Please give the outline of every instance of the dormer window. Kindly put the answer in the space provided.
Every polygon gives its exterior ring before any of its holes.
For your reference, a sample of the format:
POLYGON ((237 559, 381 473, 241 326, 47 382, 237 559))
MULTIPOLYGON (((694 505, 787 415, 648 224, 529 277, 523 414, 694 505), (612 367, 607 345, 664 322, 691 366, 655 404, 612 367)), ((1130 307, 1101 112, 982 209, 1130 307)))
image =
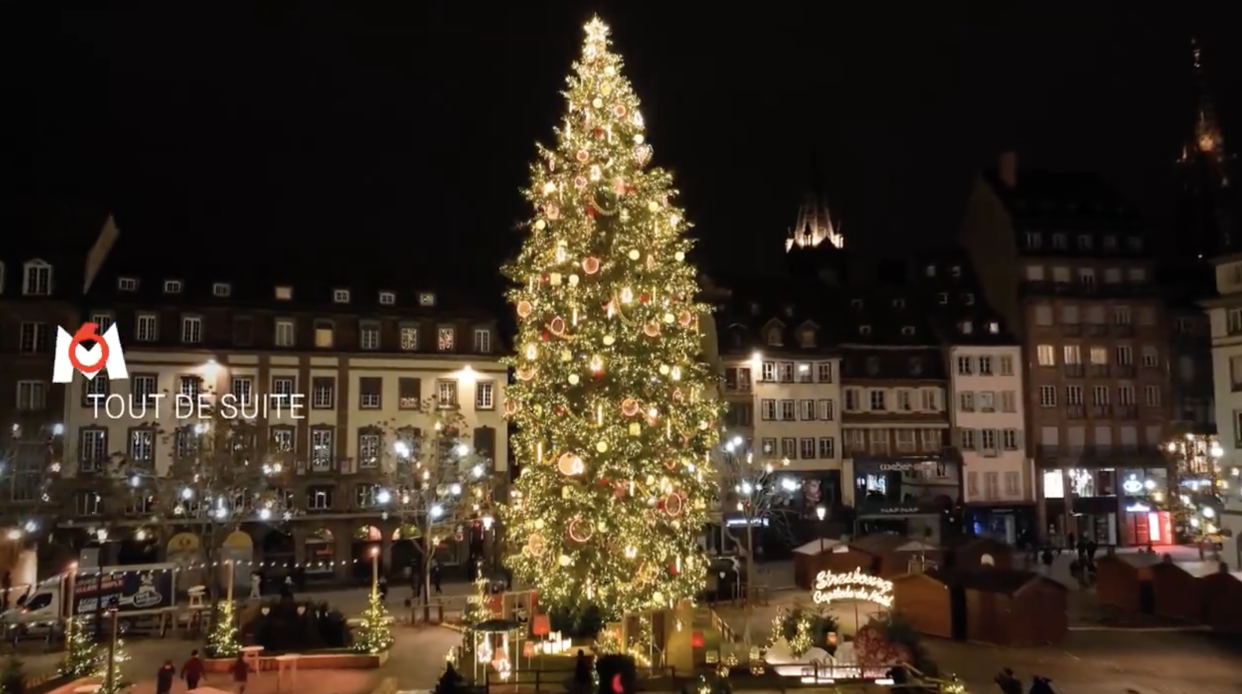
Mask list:
POLYGON ((350 301, 350 294, 349 290, 341 289, 333 290, 333 302, 339 304, 348 304, 350 301))
POLYGON ((1118 246, 1116 235, 1106 235, 1103 240, 1103 247, 1105 251, 1116 251, 1118 246))
POLYGON ((120 277, 117 281, 118 290, 129 292, 137 291, 138 285, 138 281, 136 278, 126 277, 120 277))
POLYGON ((865 366, 866 373, 873 376, 878 374, 880 369, 879 358, 873 356, 866 359, 865 366))
POLYGON ((286 285, 275 286, 275 299, 278 300, 287 301, 292 299, 293 287, 286 285))
POLYGON ((962 298, 964 305, 974 305, 975 301, 973 293, 965 293, 962 298))
POLYGON ((227 283, 222 283, 218 282, 213 284, 212 292, 214 297, 225 298, 231 296, 231 285, 227 283))
POLYGON ((1068 242, 1067 235, 1063 233, 1056 233, 1052 235, 1052 248, 1059 250, 1065 250, 1068 246, 1068 242))
POLYGON ((1143 242, 1142 238, 1136 236, 1128 237, 1127 243, 1128 249, 1132 252, 1140 252, 1143 248, 1143 242))
POLYGON ((387 306, 395 305, 396 301, 396 296, 394 292, 384 291, 380 291, 378 298, 379 304, 387 306))
POLYGON ((999 323, 994 321, 988 323, 988 329, 991 334, 999 334, 999 323))
POLYGON ((49 296, 52 292, 52 266, 41 260, 32 260, 24 264, 23 295, 30 296, 49 296))
POLYGON ((952 277, 961 277, 962 269, 960 265, 955 265, 951 267, 950 273, 952 277))
POLYGON ((180 294, 182 291, 182 282, 178 280, 164 280, 163 292, 166 294, 180 294))
POLYGON ((909 372, 911 376, 919 376, 923 371, 923 361, 921 357, 911 357, 908 362, 909 372))
POLYGON ((1084 234, 1078 236, 1078 245, 1080 250, 1089 251, 1093 249, 1093 240, 1092 235, 1084 234))
POLYGON ((903 326, 901 330, 901 334, 908 337, 915 335, 915 328, 912 326, 903 326))
POLYGON ((894 309, 905 309, 905 302, 904 298, 897 298, 893 300, 892 305, 894 309))
POLYGON ((800 331, 800 344, 802 348, 813 348, 816 346, 815 331, 809 327, 800 331))
POLYGON ((933 264, 926 266, 925 271, 927 278, 934 278, 936 275, 936 266, 933 264))
POLYGON ((431 292, 420 292, 418 296, 419 305, 423 307, 431 307, 435 306, 436 300, 435 294, 431 292))
POLYGON ((858 329, 860 335, 871 335, 871 325, 860 325, 858 329))
POLYGON ((863 299, 851 299, 850 304, 851 308, 858 310, 861 310, 863 307, 863 299))
POLYGON ((973 331, 973 326, 971 321, 965 321, 960 324, 960 329, 963 335, 970 335, 973 331))
POLYGON ((1036 250, 1042 248, 1042 234, 1037 232, 1027 232, 1025 235, 1025 241, 1027 249, 1036 250))
POLYGON ((943 292, 942 292, 937 295, 937 300, 939 304, 944 305, 948 305, 948 294, 943 292))
POLYGON ((782 342, 781 328, 773 326, 767 330, 766 343, 770 346, 782 346, 782 342))
POLYGON ((787 317, 792 317, 794 312, 794 308, 791 304, 784 307, 784 315, 787 317))
POLYGON ((761 305, 757 302, 750 302, 749 306, 751 314, 756 316, 760 314, 761 310, 761 305))

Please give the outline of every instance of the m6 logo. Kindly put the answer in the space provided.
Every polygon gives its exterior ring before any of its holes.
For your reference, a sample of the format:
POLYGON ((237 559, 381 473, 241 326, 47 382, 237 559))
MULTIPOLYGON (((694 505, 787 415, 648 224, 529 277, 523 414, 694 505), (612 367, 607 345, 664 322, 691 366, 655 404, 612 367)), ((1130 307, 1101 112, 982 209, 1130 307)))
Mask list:
POLYGON ((71 383, 74 370, 81 373, 90 381, 102 370, 106 370, 109 380, 123 380, 129 378, 122 346, 116 326, 112 325, 101 336, 98 332, 99 324, 89 322, 82 325, 72 336, 62 327, 58 327, 55 354, 53 383, 71 383), (90 348, 83 345, 87 342, 94 342, 90 348))

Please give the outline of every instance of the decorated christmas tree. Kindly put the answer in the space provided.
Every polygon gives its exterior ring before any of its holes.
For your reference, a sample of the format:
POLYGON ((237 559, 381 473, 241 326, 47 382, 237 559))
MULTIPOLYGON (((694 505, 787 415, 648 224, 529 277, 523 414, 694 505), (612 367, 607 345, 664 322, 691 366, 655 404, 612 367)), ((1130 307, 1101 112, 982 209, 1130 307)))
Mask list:
POLYGON ((129 656, 125 648, 123 640, 118 639, 112 653, 111 661, 109 661, 109 647, 107 643, 97 645, 97 656, 96 660, 98 667, 95 675, 101 679, 102 686, 95 694, 121 694, 129 689, 130 683, 123 678, 122 665, 129 660, 129 656))
POLYGON ((236 656, 240 652, 241 644, 238 637, 233 606, 230 601, 221 601, 218 607, 217 618, 208 636, 207 647, 208 654, 214 658, 227 658, 236 656))
POLYGON ((469 631, 475 625, 493 618, 495 616, 490 608, 489 603, 491 596, 489 588, 491 582, 484 576, 480 575, 474 582, 475 593, 468 597, 462 619, 464 627, 469 631))
POLYGON ((367 608, 363 612, 360 617, 361 623, 358 629, 358 636, 353 645, 355 651, 371 654, 378 654, 391 648, 394 642, 392 631, 392 619, 382 600, 377 592, 372 591, 367 608))
POLYGON ((541 606, 575 609, 595 604, 608 615, 667 606, 703 588, 707 561, 697 541, 717 479, 707 454, 715 442, 719 407, 712 394, 714 377, 703 356, 700 320, 707 320, 708 306, 697 302, 696 268, 685 259, 692 244, 684 214, 675 204, 671 173, 648 165, 652 155, 635 93, 622 73, 622 60, 609 49, 608 28, 597 18, 587 24, 584 49, 567 82, 567 112, 556 134, 556 148, 540 148, 526 195, 535 210, 522 251, 505 273, 517 285, 509 294, 520 321, 512 365, 517 379, 507 392, 506 412, 518 427, 512 443, 524 470, 516 483, 517 497, 507 510, 507 526, 519 550, 507 559, 519 578, 538 589, 541 606))
POLYGON ((62 676, 70 678, 77 678, 84 677, 94 674, 98 671, 100 659, 91 632, 86 626, 85 620, 79 616, 71 619, 67 625, 67 640, 65 657, 61 662, 58 669, 62 676))

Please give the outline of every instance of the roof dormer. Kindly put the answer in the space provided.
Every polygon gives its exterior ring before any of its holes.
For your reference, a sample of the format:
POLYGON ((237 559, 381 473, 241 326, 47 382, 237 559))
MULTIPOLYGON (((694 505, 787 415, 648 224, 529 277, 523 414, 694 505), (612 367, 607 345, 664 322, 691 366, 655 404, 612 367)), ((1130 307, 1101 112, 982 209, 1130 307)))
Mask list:
POLYGON ((52 266, 45 261, 36 258, 26 262, 23 266, 23 277, 22 294, 26 296, 51 296, 53 288, 52 266))
POLYGON ((783 334, 784 324, 778 320, 771 320, 762 329, 763 342, 768 346, 779 347, 783 346, 783 334))
POLYGON ((798 329, 797 333, 800 346, 805 349, 812 349, 816 347, 816 337, 819 327, 813 321, 805 321, 798 329))

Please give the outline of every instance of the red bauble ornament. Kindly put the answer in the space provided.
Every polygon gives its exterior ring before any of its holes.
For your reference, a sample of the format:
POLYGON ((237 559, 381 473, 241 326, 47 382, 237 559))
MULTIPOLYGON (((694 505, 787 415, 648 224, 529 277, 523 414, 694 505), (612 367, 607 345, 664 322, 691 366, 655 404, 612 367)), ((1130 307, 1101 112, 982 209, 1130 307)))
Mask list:
POLYGON ((546 342, 550 340, 550 333, 546 330, 545 330, 541 332, 541 336, 542 340, 546 342))
POLYGON ((594 136, 598 138, 602 138, 606 132, 601 128, 595 128, 593 132, 594 136))
POLYGON ((648 294, 645 293, 640 295, 640 302, 645 304, 649 302, 650 298, 648 294))
POLYGON ((592 206, 588 206, 586 213, 588 217, 592 219, 596 217, 596 209, 592 206))

